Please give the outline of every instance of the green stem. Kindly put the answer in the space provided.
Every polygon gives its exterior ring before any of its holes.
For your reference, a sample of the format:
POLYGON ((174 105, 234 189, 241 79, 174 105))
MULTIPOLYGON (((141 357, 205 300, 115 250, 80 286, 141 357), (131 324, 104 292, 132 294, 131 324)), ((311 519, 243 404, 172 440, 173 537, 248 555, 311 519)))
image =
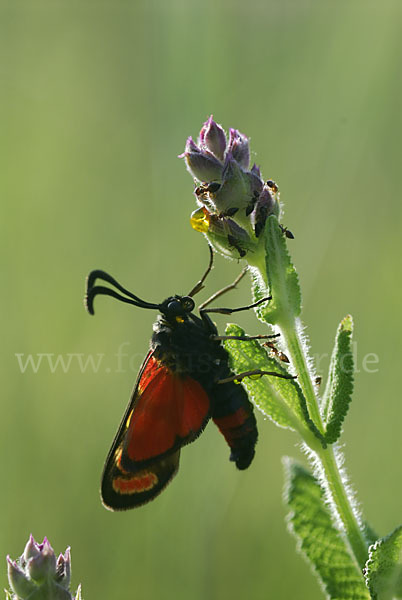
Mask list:
MULTIPOLYGON (((318 401, 308 367, 308 351, 301 335, 302 328, 289 300, 286 276, 291 262, 287 263, 286 251, 272 237, 270 251, 266 257, 262 252, 253 256, 252 266, 258 270, 267 290, 271 287, 271 291, 277 308, 272 322, 279 327, 293 366, 297 374, 306 402, 310 418, 321 433, 325 432, 318 401), (267 264, 268 258, 271 271, 270 283, 268 280, 267 264)), ((304 436, 299 429, 305 443, 315 455, 320 467, 321 482, 333 504, 334 509, 343 525, 346 538, 352 552, 361 569, 367 560, 367 545, 358 516, 353 507, 353 502, 345 486, 333 446, 323 447, 317 438, 310 435, 304 436)))
MULTIPOLYGON (((352 503, 344 484, 333 446, 323 447, 317 444, 311 445, 310 440, 304 439, 305 443, 316 455, 321 465, 321 470, 324 477, 326 488, 342 523, 351 549, 360 567, 363 568, 367 559, 368 547, 357 516, 353 508, 352 503)), ((295 321, 293 327, 278 323, 285 341, 305 397, 310 416, 319 430, 323 432, 324 428, 319 409, 318 402, 309 373, 307 365, 307 358, 303 343, 300 337, 300 328, 295 326, 295 321)))
POLYGON ((364 567, 368 557, 368 546, 354 510, 351 504, 350 498, 345 488, 336 458, 333 445, 324 449, 322 448, 317 454, 325 474, 326 484, 330 492, 330 495, 336 507, 336 509, 345 529, 345 533, 353 553, 361 569, 364 567))
POLYGON ((307 362, 307 358, 303 350, 303 346, 300 337, 299 332, 301 328, 297 321, 294 321, 290 327, 281 323, 277 323, 283 334, 287 348, 292 357, 295 368, 298 376, 298 380, 302 388, 307 404, 309 414, 319 431, 324 435, 324 426, 321 417, 316 396, 311 378, 309 372, 307 362))

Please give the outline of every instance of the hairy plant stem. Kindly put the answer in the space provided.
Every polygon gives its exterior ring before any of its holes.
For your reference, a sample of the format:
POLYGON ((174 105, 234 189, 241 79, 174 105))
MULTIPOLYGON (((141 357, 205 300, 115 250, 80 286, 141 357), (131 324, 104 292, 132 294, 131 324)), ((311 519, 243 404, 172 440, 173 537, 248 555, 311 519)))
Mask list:
POLYGON ((299 320, 294 319, 290 321, 279 322, 277 324, 280 329, 288 351, 292 357, 292 362, 296 370, 299 382, 306 400, 309 414, 320 433, 324 434, 324 425, 323 425, 316 396, 308 367, 307 357, 303 350, 303 343, 300 338, 301 326, 299 320))
POLYGON ((328 490, 333 501, 340 519, 344 527, 346 536, 352 551, 360 568, 363 569, 368 557, 368 545, 356 514, 351 503, 350 497, 345 487, 335 454, 334 446, 329 446, 325 449, 321 448, 317 455, 321 463, 325 477, 325 483, 328 487, 328 490))
MULTIPOLYGON (((342 529, 350 549, 360 568, 363 568, 367 559, 368 547, 358 516, 353 507, 353 501, 346 487, 335 453, 334 447, 330 445, 324 448, 318 438, 312 435, 305 436, 298 428, 305 444, 313 453, 316 465, 320 473, 320 482, 342 525, 342 529)), ((277 317, 275 324, 280 330, 286 351, 290 355, 291 363, 296 373, 306 401, 309 415, 320 433, 324 433, 324 426, 321 415, 317 396, 315 392, 308 366, 309 362, 308 351, 305 343, 302 338, 302 329, 299 319, 294 317, 286 303, 282 304, 283 311, 277 317)), ((253 260, 251 267, 258 270, 260 278, 264 281, 265 287, 269 289, 265 258, 261 254, 253 260)), ((278 293, 282 295, 285 286, 284 282, 279 282, 278 290, 270 289, 272 294, 278 293)), ((280 264, 281 258, 278 251, 277 255, 270 255, 269 260, 280 264)))
MULTIPOLYGON (((368 547, 357 515, 353 508, 351 498, 345 486, 340 467, 336 458, 334 447, 330 445, 324 449, 317 438, 313 444, 307 439, 303 440, 314 454, 318 463, 326 492, 335 508, 354 556, 360 568, 363 568, 367 559, 368 547)), ((294 367, 298 375, 298 379, 304 393, 310 416, 318 429, 323 434, 324 428, 317 399, 307 367, 307 357, 303 347, 303 342, 300 338, 300 328, 296 324, 292 327, 278 323, 294 367)))

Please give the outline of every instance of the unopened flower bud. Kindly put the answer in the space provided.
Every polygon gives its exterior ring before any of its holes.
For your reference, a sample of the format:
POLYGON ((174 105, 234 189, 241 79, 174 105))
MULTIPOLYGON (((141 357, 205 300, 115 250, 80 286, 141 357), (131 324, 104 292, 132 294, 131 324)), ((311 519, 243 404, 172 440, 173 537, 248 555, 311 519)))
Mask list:
POLYGON ((263 181, 261 179, 256 173, 251 170, 251 171, 247 173, 248 179, 249 177, 250 187, 250 191, 253 196, 258 196, 262 192, 264 185, 263 181))
POLYGON ((185 160, 188 171, 198 180, 202 182, 209 181, 217 181, 221 180, 223 165, 211 152, 200 149, 194 142, 191 137, 189 137, 186 144, 185 152, 178 157, 186 159, 185 160))
POLYGON ((231 128, 229 134, 229 139, 228 152, 231 152, 234 159, 238 162, 240 166, 247 170, 249 166, 250 156, 249 142, 248 138, 237 130, 231 128))
POLYGON ((254 231, 256 237, 259 238, 263 230, 264 230, 267 218, 272 214, 278 215, 279 211, 279 206, 267 185, 265 185, 259 197, 257 198, 254 209, 251 213, 250 218, 254 231))
MULTIPOLYGON (((24 561, 26 562, 31 558, 33 558, 41 554, 40 546, 35 541, 35 540, 31 534, 29 539, 25 547, 23 557, 24 561)), ((45 537, 44 542, 46 539, 45 537)))
POLYGON ((29 559, 27 563, 27 570, 31 579, 39 583, 42 582, 50 576, 55 573, 56 567, 56 557, 50 544, 45 537, 40 553, 29 559))
POLYGON ((212 116, 204 123, 199 136, 199 145, 195 144, 192 138, 188 138, 185 151, 181 156, 185 158, 188 170, 201 183, 196 185, 194 192, 199 208, 192 213, 190 222, 194 229, 205 234, 212 245, 223 254, 237 258, 242 257, 248 252, 254 252, 254 259, 259 253, 266 252, 263 233, 268 216, 273 214, 279 217, 280 209, 278 186, 271 180, 263 181, 259 167, 255 164, 249 169, 250 150, 248 138, 236 129, 230 129, 228 144, 223 128, 214 122, 212 116))
MULTIPOLYGON (((71 566, 70 552, 68 548, 64 555, 60 555, 57 560, 49 541, 45 538, 42 544, 37 544, 31 534, 23 554, 16 562, 7 557, 9 582, 13 593, 8 597, 12 600, 74 600, 69 590, 71 566)), ((81 600, 80 587, 76 593, 75 600, 81 600)))
POLYGON ((68 589, 70 584, 71 572, 71 561, 70 550, 69 546, 66 550, 64 555, 60 554, 57 560, 56 567, 57 579, 60 584, 66 589, 68 589))
POLYGON ((242 170, 237 162, 233 157, 231 153, 227 153, 224 168, 222 174, 222 183, 215 195, 215 203, 218 213, 225 212, 232 207, 240 209, 245 206, 250 195, 250 182, 247 174, 242 170))
POLYGON ((220 252, 226 256, 233 258, 241 258, 245 256, 248 250, 253 247, 253 242, 245 229, 238 225, 234 219, 224 214, 219 214, 210 213, 204 206, 193 212, 190 219, 192 227, 197 231, 204 233, 212 245, 220 252))
POLYGON ((220 161, 224 161, 224 155, 226 147, 226 136, 222 127, 214 121, 212 116, 212 114, 204 124, 200 132, 200 146, 204 147, 217 157, 220 161))
POLYGON ((257 176, 257 177, 261 179, 261 175, 260 168, 254 163, 250 171, 252 173, 257 176))
POLYGON ((36 587, 35 583, 29 580, 29 579, 25 574, 23 570, 18 565, 16 561, 12 561, 9 556, 7 556, 8 570, 8 578, 10 586, 13 592, 18 596, 24 598, 28 597, 35 589, 36 587))

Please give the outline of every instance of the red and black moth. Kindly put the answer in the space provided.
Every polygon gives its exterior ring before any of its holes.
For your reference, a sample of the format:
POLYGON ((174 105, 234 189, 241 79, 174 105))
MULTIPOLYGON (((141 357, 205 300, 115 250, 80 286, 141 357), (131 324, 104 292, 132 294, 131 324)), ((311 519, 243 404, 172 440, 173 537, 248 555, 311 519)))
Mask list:
POLYGON ((252 405, 243 386, 234 384, 236 377, 229 368, 229 357, 222 344, 215 325, 206 313, 213 312, 228 314, 253 307, 270 299, 266 298, 251 306, 234 309, 206 309, 205 307, 218 293, 199 308, 200 318, 194 314, 195 303, 192 297, 204 287, 203 282, 212 268, 213 250, 207 271, 187 296, 172 295, 159 304, 145 302, 121 286, 113 277, 100 270, 91 271, 87 280, 86 306, 89 313, 94 314, 93 302, 96 295, 106 295, 142 308, 159 310, 159 314, 154 325, 149 351, 142 365, 129 403, 106 460, 102 477, 101 494, 103 505, 112 510, 123 510, 140 506, 155 498, 166 486, 178 471, 181 448, 198 437, 211 418, 225 437, 231 451, 230 458, 240 470, 246 469, 253 460, 258 433, 252 405), (94 284, 98 278, 110 284, 118 290, 94 284))

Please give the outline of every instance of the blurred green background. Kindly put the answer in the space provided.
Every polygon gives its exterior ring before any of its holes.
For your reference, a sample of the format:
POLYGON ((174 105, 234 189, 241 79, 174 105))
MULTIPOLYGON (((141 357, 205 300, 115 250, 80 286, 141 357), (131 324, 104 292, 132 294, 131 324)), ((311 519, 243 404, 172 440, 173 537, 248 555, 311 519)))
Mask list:
MULTIPOLYGON (((320 599, 323 595, 285 528, 281 456, 300 456, 295 436, 259 418, 260 439, 254 464, 246 473, 235 472, 223 439, 212 424, 197 442, 183 451, 180 475, 158 500, 136 511, 113 515, 101 506, 98 490, 102 466, 147 347, 155 314, 106 300, 98 301, 96 318, 89 318, 82 305, 85 277, 92 268, 104 268, 145 299, 158 302, 171 293, 187 293, 208 263, 205 239, 189 227, 189 215, 194 206, 192 181, 178 157, 189 134, 195 136, 210 113, 227 128, 236 127, 248 135, 264 177, 277 180, 286 209, 284 222, 297 237, 288 243, 301 278, 305 324, 324 374, 338 321, 349 312, 355 316, 357 351, 356 394, 345 428, 347 466, 368 520, 382 536, 402 521, 401 437, 402 409, 397 383, 401 351, 401 93, 401 0, 332 0, 170 1, 3 0, 0 4, 1 94, 1 200, 3 359, 1 430, 1 586, 6 586, 5 554, 20 555, 30 532, 39 540, 46 534, 58 552, 72 545, 74 587, 81 581, 85 598, 201 599, 264 598, 320 599), (37 372, 20 370, 16 354, 60 354, 105 355, 99 371, 81 370, 75 357, 66 373, 60 366, 53 374, 45 357, 37 372), (118 371, 115 355, 121 345, 128 356, 118 371), (369 353, 376 353, 379 363, 364 369, 363 360, 369 353)), ((203 298, 234 278, 241 266, 218 257, 203 298)), ((251 333, 262 332, 253 314, 243 314, 236 319, 251 333)), ((231 297, 231 305, 241 305, 251 298, 245 282, 231 297)))

